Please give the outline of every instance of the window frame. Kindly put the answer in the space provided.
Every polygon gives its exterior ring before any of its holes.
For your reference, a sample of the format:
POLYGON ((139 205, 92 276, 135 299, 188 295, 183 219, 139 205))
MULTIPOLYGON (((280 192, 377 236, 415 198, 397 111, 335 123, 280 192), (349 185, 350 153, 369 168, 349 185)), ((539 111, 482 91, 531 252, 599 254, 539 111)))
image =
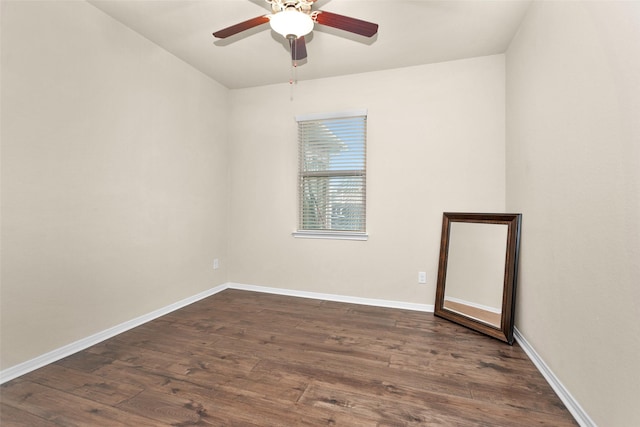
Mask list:
MULTIPOLYGON (((301 229, 302 222, 302 208, 303 198, 302 193, 303 177, 302 162, 298 160, 298 177, 297 181, 298 189, 298 198, 297 202, 298 218, 297 231, 293 232, 292 236, 298 238, 347 240, 365 241, 368 240, 367 224, 366 218, 367 204, 367 190, 366 186, 367 176, 367 158, 366 154, 367 148, 367 123, 368 113, 367 109, 356 109, 337 112, 298 115, 294 118, 298 124, 298 131, 300 127, 300 122, 311 121, 317 121, 347 118, 364 117, 364 166, 362 173, 364 180, 363 199, 364 197, 364 213, 363 217, 364 225, 364 231, 355 231, 312 229, 301 229)), ((341 174, 338 170, 335 174, 323 173, 322 175, 328 176, 329 175, 339 177, 348 176, 349 172, 341 174)), ((300 159, 302 147, 302 142, 299 136, 298 141, 298 155, 300 159)))

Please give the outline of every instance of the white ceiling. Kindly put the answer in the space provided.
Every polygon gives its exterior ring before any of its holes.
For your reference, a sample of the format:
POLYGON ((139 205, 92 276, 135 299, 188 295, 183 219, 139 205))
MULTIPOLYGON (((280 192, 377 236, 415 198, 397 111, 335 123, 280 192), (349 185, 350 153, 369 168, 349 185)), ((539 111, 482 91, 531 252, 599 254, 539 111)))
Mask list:
MULTIPOLYGON (((525 14, 531 0, 317 0, 313 10, 324 10, 380 24, 378 34, 371 39, 317 24, 313 32, 306 37, 308 58, 296 68, 297 80, 304 80, 403 67, 502 53, 506 50, 525 14)), ((268 4, 263 0, 87 0, 96 7, 227 87, 233 89, 288 82, 291 74, 291 65, 288 43, 266 24, 219 41, 212 36, 213 32, 248 19, 269 13, 268 4)))

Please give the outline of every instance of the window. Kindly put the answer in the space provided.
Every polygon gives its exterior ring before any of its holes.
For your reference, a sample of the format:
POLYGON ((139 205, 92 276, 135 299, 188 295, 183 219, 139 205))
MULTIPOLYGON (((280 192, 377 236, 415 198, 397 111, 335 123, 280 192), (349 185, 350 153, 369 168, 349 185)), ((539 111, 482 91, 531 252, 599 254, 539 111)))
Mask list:
POLYGON ((332 238, 366 240, 366 109, 343 113, 319 115, 298 116, 299 162, 299 217, 298 232, 293 235, 299 237, 332 238))

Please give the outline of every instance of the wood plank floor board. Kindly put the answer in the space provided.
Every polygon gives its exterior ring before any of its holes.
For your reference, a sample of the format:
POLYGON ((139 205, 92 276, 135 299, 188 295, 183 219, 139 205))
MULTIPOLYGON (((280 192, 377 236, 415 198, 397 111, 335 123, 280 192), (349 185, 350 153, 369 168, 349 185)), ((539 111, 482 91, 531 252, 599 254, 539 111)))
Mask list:
POLYGON ((400 389, 406 394, 414 390, 428 390, 432 392, 471 398, 472 395, 467 382, 454 376, 437 373, 431 374, 423 374, 406 371, 374 370, 365 368, 361 369, 351 366, 348 372, 336 366, 329 365, 321 366, 317 365, 293 364, 289 361, 279 363, 275 361, 264 361, 255 367, 256 371, 267 370, 271 372, 279 371, 305 379, 311 384, 317 381, 339 385, 347 385, 355 389, 366 390, 373 396, 379 396, 391 391, 397 394, 400 389))
POLYGON ((338 426, 403 427, 423 425, 462 426, 576 426, 575 421, 519 346, 510 346, 427 313, 235 290, 226 290, 0 386, 0 424, 4 426, 143 425, 264 426, 338 426))
POLYGON ((106 364, 111 363, 112 359, 99 354, 95 354, 88 352, 80 352, 69 356, 57 362, 61 366, 89 373, 101 366, 106 364))
MULTIPOLYGON (((3 384, 2 397, 2 402, 14 408, 55 423, 59 425, 70 426, 96 426, 100 425, 119 426, 155 426, 150 419, 121 411, 115 407, 79 397, 69 393, 64 393, 57 390, 28 381, 19 381, 3 384)), ((12 426, 15 420, 7 418, 7 414, 3 412, 0 421, 3 426, 12 426)))
POLYGON ((29 374, 30 381, 61 391, 66 392, 107 405, 115 405, 138 394, 144 390, 143 386, 132 385, 121 381, 112 381, 107 378, 100 377, 80 371, 55 364, 50 364, 29 374))
POLYGON ((218 408, 215 404, 217 401, 216 396, 211 396, 208 400, 198 398, 194 399, 190 396, 186 397, 182 396, 182 393, 174 392, 169 393, 152 390, 145 390, 145 391, 130 399, 118 405, 118 408, 151 420, 157 424, 182 425, 213 425, 218 421, 222 422, 224 420, 209 420, 209 414, 217 412, 218 408))
POLYGON ((318 341, 323 341, 328 337, 328 333, 319 331, 309 332, 294 328, 287 329, 279 328, 275 328, 271 329, 267 324, 262 323, 257 325, 239 325, 221 328, 212 333, 220 337, 232 338, 245 341, 254 344, 270 344, 287 347, 294 345, 300 348, 318 341))
POLYGON ((14 427, 59 427, 59 424, 49 421, 25 411, 13 407, 0 402, 0 414, 3 414, 5 419, 11 420, 11 425, 14 427))
MULTIPOLYGON (((351 415, 358 418, 363 417, 377 419, 387 423, 392 421, 401 423, 408 426, 425 425, 454 425, 460 421, 469 422, 460 416, 459 404, 455 409, 457 413, 455 417, 451 415, 451 409, 444 408, 442 404, 437 410, 433 410, 433 404, 444 399, 441 395, 431 395, 427 392, 420 393, 418 403, 414 404, 404 395, 397 394, 398 390, 394 390, 387 395, 378 396, 374 399, 367 395, 347 387, 315 382, 304 396, 304 403, 311 406, 330 408, 337 412, 351 415)), ((473 422, 478 422, 481 418, 476 413, 473 422)))
POLYGON ((173 372, 186 374, 191 370, 204 369, 202 370, 217 369, 223 372, 229 370, 250 371, 260 359, 259 355, 237 351, 208 343, 204 344, 199 340, 195 346, 176 346, 168 342, 157 341, 143 342, 128 342, 123 344, 116 341, 103 347, 97 346, 89 351, 103 351, 114 358, 135 366, 140 364, 149 365, 154 361, 156 366, 160 369, 167 369, 173 372), (126 348, 129 352, 117 352, 117 348, 126 348))
POLYGON ((424 356, 413 354, 393 354, 390 359, 390 366, 399 369, 405 369, 430 372, 453 372, 470 380, 475 379, 482 380, 490 376, 494 384, 511 384, 516 380, 524 383, 531 378, 538 378, 539 372, 530 364, 514 363, 513 366, 507 366, 494 354, 484 354, 450 353, 442 352, 425 360, 424 356))
MULTIPOLYGON (((310 413, 315 412, 317 416, 325 417, 325 413, 307 408, 303 410, 292 411, 291 407, 296 407, 296 402, 285 402, 273 399, 272 395, 265 395, 244 389, 232 387, 216 387, 209 389, 187 382, 173 381, 162 387, 171 389, 170 393, 156 390, 143 393, 119 406, 138 414, 166 422, 176 423, 175 417, 179 416, 187 420, 182 422, 182 425, 200 424, 205 425, 276 425, 287 426, 304 425, 301 419, 310 417, 310 413)), ((342 416, 345 425, 355 425, 351 416, 342 416)), ((374 425, 374 420, 367 420, 367 425, 374 425)))
POLYGON ((545 398, 547 391, 546 389, 541 390, 539 387, 533 386, 528 387, 517 384, 513 385, 495 386, 477 382, 469 382, 468 385, 474 400, 485 401, 514 408, 561 416, 566 413, 566 407, 559 401, 551 401, 545 398))
POLYGON ((229 375, 248 374, 260 360, 254 356, 222 357, 218 354, 213 355, 200 353, 182 356, 169 353, 163 353, 144 348, 133 349, 139 356, 135 358, 119 359, 120 364, 137 369, 148 374, 164 376, 171 378, 196 382, 203 382, 216 381, 229 375))
POLYGON ((397 388, 373 400, 368 395, 344 386, 315 382, 305 394, 304 399, 310 405, 333 406, 345 412, 363 414, 369 417, 385 418, 405 421, 409 425, 422 425, 436 423, 443 425, 454 425, 461 421, 469 425, 499 425, 506 419, 511 419, 511 425, 533 425, 539 423, 545 423, 549 425, 574 425, 572 420, 568 423, 556 423, 556 415, 543 413, 527 414, 522 414, 520 410, 504 405, 481 403, 471 398, 465 398, 426 391, 416 392, 414 400, 404 393, 400 399, 397 388))

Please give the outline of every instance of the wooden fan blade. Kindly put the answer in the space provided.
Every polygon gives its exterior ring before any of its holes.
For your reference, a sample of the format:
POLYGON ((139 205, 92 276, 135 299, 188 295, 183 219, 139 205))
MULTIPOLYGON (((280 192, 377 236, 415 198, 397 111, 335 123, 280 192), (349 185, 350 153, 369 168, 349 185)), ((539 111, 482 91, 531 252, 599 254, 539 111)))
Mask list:
POLYGON ((297 60, 301 60, 307 58, 306 43, 303 35, 290 43, 292 60, 296 61, 297 60))
POLYGON ((373 23, 345 16, 329 12, 322 11, 318 11, 315 20, 318 23, 368 37, 371 37, 377 33, 378 28, 378 24, 373 23))
POLYGON ((242 22, 218 31, 212 34, 217 38, 226 38, 241 32, 255 27, 264 23, 269 22, 269 15, 262 15, 242 22))

